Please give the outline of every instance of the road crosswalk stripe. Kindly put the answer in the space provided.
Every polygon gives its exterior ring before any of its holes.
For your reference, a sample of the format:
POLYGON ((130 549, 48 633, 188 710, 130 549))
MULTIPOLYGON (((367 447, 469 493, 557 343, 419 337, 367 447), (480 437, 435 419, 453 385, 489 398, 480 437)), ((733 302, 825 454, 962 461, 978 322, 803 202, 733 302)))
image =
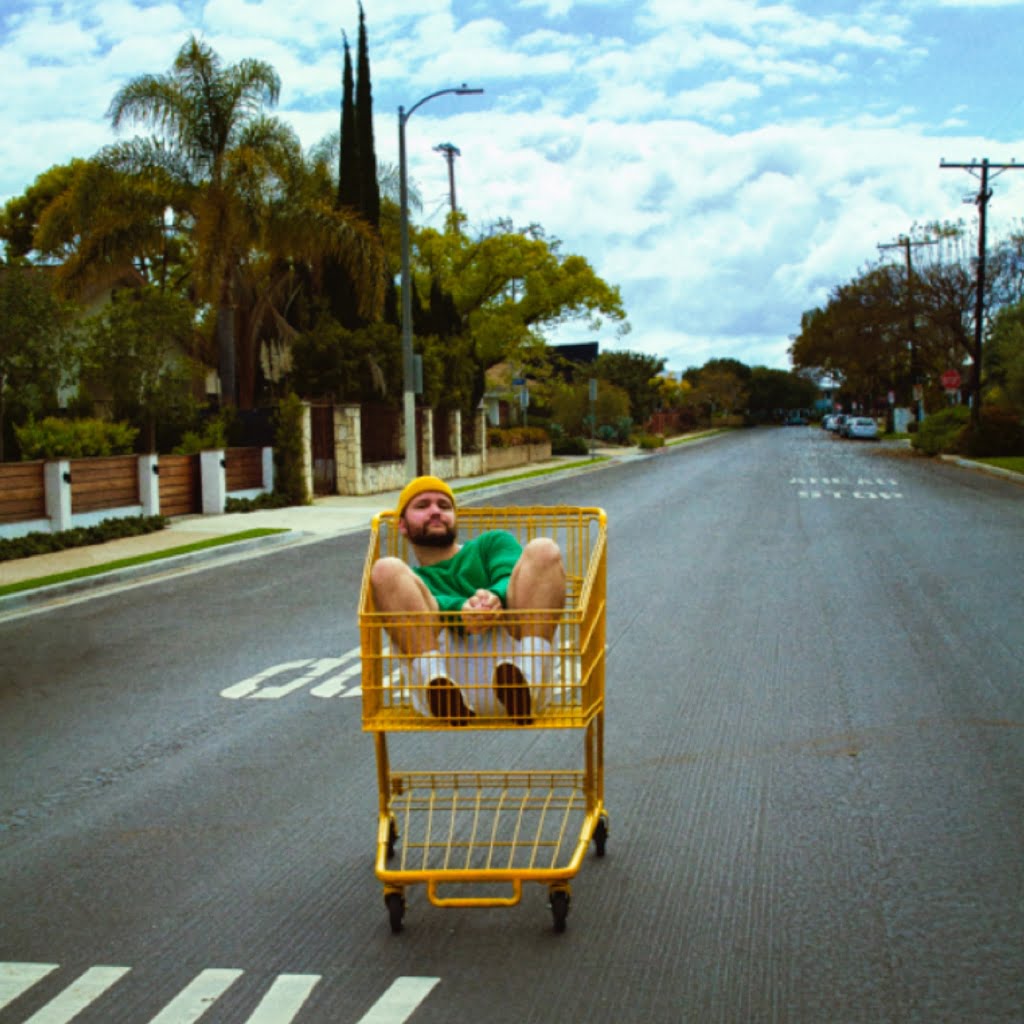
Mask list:
POLYGON ((221 995, 244 973, 240 970, 222 969, 208 969, 200 972, 149 1024, 192 1024, 200 1018, 221 995))
POLYGON ((285 1024, 292 1021, 320 979, 320 975, 302 975, 284 974, 277 977, 273 984, 245 1024, 285 1024))
POLYGON ((96 966, 90 968, 78 979, 28 1019, 24 1024, 67 1024, 76 1016, 99 997, 125 974, 129 972, 130 967, 96 966))
POLYGON ((403 1024, 437 984, 440 979, 433 977, 400 977, 394 981, 390 987, 360 1020, 357 1024, 403 1024))
POLYGON ((16 963, 1 963, 0 968, 0 1010, 7 1005, 60 965, 53 964, 16 963))
MULTIPOLYGON (((92 966, 22 1024, 67 1024, 89 1007, 132 969, 115 966, 92 966)), ((245 972, 233 969, 207 969, 200 972, 148 1024, 196 1024, 245 972)), ((280 974, 276 978, 243 1024, 293 1024, 322 976, 313 974, 280 974)), ((398 977, 357 1024, 404 1024, 437 984, 438 977, 398 977)), ((60 966, 53 964, 0 962, 0 1010, 7 1006, 60 966)))

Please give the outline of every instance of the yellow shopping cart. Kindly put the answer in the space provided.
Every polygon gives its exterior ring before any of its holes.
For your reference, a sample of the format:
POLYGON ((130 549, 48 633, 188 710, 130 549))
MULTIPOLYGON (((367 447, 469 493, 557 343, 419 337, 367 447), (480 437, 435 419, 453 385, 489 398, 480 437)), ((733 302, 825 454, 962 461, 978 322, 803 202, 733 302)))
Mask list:
MULTIPOLYGON (((556 629, 550 648, 530 656, 528 713, 494 700, 491 683, 494 666, 509 653, 502 645, 508 629, 492 630, 489 647, 478 651, 454 645, 444 653, 474 711, 468 718, 431 709, 412 669, 411 658, 390 643, 389 636, 425 623, 438 626, 437 613, 386 613, 375 610, 369 579, 373 563, 384 556, 410 557, 393 512, 379 513, 373 520, 360 597, 363 730, 374 734, 379 798, 376 874, 382 884, 392 932, 402 931, 408 886, 423 884, 433 905, 444 907, 512 906, 519 902, 524 881, 547 884, 555 931, 564 931, 570 902, 570 880, 577 874, 592 841, 598 856, 604 856, 609 821, 604 803, 604 697, 606 585, 606 516, 602 509, 570 507, 459 508, 459 537, 464 541, 494 528, 511 532, 524 545, 535 538, 550 537, 560 546, 567 577, 566 605, 554 614, 556 629), (582 754, 570 768, 507 771, 502 769, 467 771, 428 770, 400 771, 391 768, 387 733, 435 731, 569 729, 582 733, 582 754)), ((502 624, 512 630, 526 621, 507 611, 502 624)))

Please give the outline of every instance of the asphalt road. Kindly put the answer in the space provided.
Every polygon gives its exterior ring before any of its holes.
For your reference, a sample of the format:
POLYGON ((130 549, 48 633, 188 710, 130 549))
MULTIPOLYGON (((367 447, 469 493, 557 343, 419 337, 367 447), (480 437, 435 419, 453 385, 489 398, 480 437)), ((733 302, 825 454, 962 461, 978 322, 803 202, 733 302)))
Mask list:
MULTIPOLYGON (((359 728, 356 610, 364 533, 255 557, 0 622, 0 1024, 290 1024, 604 1022, 1007 1022, 1024 1020, 1024 595, 1024 487, 947 465, 906 458, 810 429, 749 431, 502 496, 501 503, 603 505, 610 515, 606 796, 612 823, 606 858, 588 858, 575 882, 567 932, 556 936, 540 886, 509 910, 438 910, 412 889, 404 933, 393 937, 372 870, 377 795, 371 741, 359 728)), ((576 734, 524 731, 405 737, 395 753, 405 767, 534 767, 577 758, 576 734)))

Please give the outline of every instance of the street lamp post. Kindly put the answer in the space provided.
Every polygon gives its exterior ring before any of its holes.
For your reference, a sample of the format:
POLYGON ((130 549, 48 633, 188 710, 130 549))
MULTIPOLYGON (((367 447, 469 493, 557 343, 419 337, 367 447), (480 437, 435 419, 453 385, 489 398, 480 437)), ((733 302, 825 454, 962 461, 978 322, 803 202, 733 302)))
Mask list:
POLYGON ((413 345, 408 212, 408 191, 405 136, 405 125, 415 110, 430 100, 445 94, 467 95, 483 93, 484 89, 462 87, 440 90, 422 98, 407 111, 400 105, 398 110, 399 146, 401 276, 403 376, 404 402, 405 476, 407 482, 413 479, 417 472, 415 410, 415 377, 413 345))

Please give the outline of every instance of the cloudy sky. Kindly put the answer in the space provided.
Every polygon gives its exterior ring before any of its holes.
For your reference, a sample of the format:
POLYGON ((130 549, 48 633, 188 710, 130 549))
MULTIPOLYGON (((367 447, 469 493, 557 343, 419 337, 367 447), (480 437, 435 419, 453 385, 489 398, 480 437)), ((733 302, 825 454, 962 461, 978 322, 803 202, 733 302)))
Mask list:
MULTIPOLYGON (((940 161, 1024 162, 1024 0, 364 0, 369 38, 379 160, 397 163, 397 108, 462 82, 485 89, 483 96, 441 96, 418 110, 407 122, 409 173, 425 200, 420 220, 441 227, 447 207, 447 165, 434 146, 450 142, 462 151, 455 168, 458 202, 474 228, 508 217, 518 226, 537 222, 621 290, 633 330, 628 336, 571 328, 550 341, 600 340, 603 349, 628 348, 665 357, 669 369, 681 370, 720 356, 783 369, 801 312, 823 302, 831 286, 847 280, 916 223, 964 218, 974 229, 976 180, 965 170, 940 169, 940 161)), ((0 100, 0 201, 21 193, 46 167, 94 152, 115 138, 104 115, 115 90, 133 75, 166 71, 191 32, 201 35, 228 63, 249 56, 271 62, 284 81, 278 112, 309 146, 337 127, 342 29, 354 43, 358 27, 358 0, 66 0, 52 3, 0 0, 3 94, 0 100)), ((1024 172, 1008 171, 996 179, 989 211, 989 241, 1021 225, 1024 214, 1024 172)))

